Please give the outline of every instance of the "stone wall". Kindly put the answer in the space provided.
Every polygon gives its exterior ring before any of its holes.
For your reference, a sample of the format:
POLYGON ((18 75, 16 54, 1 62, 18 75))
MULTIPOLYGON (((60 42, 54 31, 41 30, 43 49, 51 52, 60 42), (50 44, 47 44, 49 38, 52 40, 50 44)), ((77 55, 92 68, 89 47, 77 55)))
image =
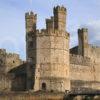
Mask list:
POLYGON ((10 91, 11 89, 11 83, 10 76, 9 75, 4 73, 0 73, 0 92, 10 91))
POLYGON ((41 92, 37 93, 25 92, 18 92, 20 93, 14 92, 10 92, 12 93, 4 93, 0 94, 0 100, 100 100, 100 95, 94 94, 90 95, 92 94, 82 94, 84 95, 78 94, 70 94, 56 93, 47 93, 41 92))
POLYGON ((63 100, 64 94, 60 93, 41 93, 43 92, 38 93, 34 93, 22 92, 18 92, 20 93, 14 92, 16 93, 5 93, 1 95, 0 96, 0 100, 63 100))
POLYGON ((100 88, 99 89, 100 85, 100 76, 99 78, 100 74, 100 67, 99 69, 100 65, 97 63, 92 61, 91 58, 84 57, 77 55, 70 55, 70 69, 71 77, 70 75, 71 81, 71 86, 72 90, 79 90, 77 89, 85 91, 83 90, 99 90, 100 88))
POLYGON ((18 66, 24 62, 20 59, 20 58, 18 54, 13 53, 9 53, 5 50, 7 49, 0 49, 0 68, 1 72, 7 72, 12 69, 18 66))
POLYGON ((90 49, 91 55, 90 57, 94 63, 96 63, 100 64, 100 47, 98 46, 96 46, 90 45, 90 49))
POLYGON ((70 54, 70 64, 80 65, 85 66, 91 66, 92 64, 92 62, 90 58, 81 56, 81 55, 70 54))
POLYGON ((12 53, 6 53, 6 67, 7 65, 6 70, 7 72, 12 69, 22 64, 23 62, 20 58, 18 54, 12 53))

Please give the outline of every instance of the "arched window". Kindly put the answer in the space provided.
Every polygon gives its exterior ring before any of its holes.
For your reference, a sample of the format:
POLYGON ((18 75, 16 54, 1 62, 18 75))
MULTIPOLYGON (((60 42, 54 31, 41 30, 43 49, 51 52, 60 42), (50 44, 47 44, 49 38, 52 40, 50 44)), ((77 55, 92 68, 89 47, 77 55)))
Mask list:
POLYGON ((42 90, 46 90, 46 83, 42 83, 42 90))

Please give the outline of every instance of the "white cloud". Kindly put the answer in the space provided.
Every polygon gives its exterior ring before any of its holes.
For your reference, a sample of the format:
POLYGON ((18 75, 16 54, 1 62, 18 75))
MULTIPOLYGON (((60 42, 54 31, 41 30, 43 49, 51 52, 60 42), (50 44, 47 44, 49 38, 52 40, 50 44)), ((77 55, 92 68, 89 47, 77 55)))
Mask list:
POLYGON ((91 21, 86 24, 81 26, 82 27, 87 27, 89 31, 89 40, 91 44, 99 45, 100 47, 100 20, 93 20, 91 21))
POLYGON ((70 32, 70 47, 76 46, 78 43, 78 38, 77 34, 78 36, 77 32, 78 28, 88 28, 89 42, 89 44, 91 44, 95 45, 100 46, 100 20, 94 20, 90 21, 87 23, 83 25, 78 26, 76 27, 72 26, 73 29, 70 30, 71 34, 70 32))

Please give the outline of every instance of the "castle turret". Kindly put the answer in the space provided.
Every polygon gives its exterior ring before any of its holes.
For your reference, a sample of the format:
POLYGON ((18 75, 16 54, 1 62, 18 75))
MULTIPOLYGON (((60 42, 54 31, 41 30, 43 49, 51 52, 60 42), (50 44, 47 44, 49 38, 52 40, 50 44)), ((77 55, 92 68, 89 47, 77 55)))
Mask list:
POLYGON ((58 6, 56 7, 54 7, 54 12, 53 10, 54 14, 54 28, 61 31, 61 30, 64 31, 66 30, 66 8, 62 6, 63 7, 58 6))
POLYGON ((26 33, 33 32, 37 31, 36 30, 36 27, 37 15, 32 12, 29 12, 25 14, 26 26, 26 33))
POLYGON ((54 30, 54 17, 51 17, 51 19, 46 19, 46 28, 48 33, 54 30))
POLYGON ((80 29, 78 29, 78 34, 79 46, 78 51, 79 55, 86 56, 88 56, 89 52, 88 54, 89 47, 88 42, 88 29, 84 28, 80 29))

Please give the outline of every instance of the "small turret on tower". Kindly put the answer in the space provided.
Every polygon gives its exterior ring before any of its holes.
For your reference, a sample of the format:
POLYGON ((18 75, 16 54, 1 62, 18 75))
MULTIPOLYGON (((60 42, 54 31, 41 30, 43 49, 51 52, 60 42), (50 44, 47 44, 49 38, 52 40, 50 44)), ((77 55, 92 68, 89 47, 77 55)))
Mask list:
POLYGON ((66 8, 62 6, 63 7, 58 6, 56 8, 55 6, 53 10, 54 14, 54 29, 56 29, 62 31, 66 31, 66 8))
POLYGON ((51 17, 51 19, 46 19, 46 26, 47 32, 50 32, 52 30, 53 32, 54 28, 54 17, 51 17))
POLYGON ((37 15, 32 12, 29 12, 25 14, 26 26, 26 33, 35 32, 36 30, 36 25, 37 19, 37 15))
POLYGON ((86 56, 88 56, 88 51, 89 47, 88 42, 88 29, 86 28, 81 28, 83 29, 78 29, 78 34, 79 46, 78 51, 79 55, 86 56))

